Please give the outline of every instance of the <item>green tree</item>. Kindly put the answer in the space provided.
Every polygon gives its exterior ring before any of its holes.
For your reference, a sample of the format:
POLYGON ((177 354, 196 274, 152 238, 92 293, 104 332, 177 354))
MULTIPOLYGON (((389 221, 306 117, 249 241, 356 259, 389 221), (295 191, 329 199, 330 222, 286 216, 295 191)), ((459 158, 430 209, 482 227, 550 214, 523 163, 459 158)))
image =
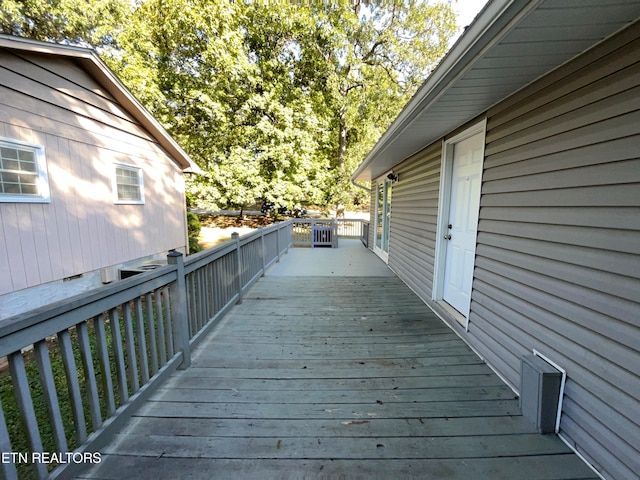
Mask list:
POLYGON ((2 33, 20 36, 47 41, 68 42, 97 46, 111 43, 114 34, 121 25, 126 25, 126 19, 131 7, 131 2, 127 0, 1 0, 0 5, 0 29, 2 33))
POLYGON ((189 180, 188 197, 191 206, 219 207, 248 205, 260 198, 290 207, 303 200, 324 205, 346 200, 350 190, 348 177, 444 53, 456 23, 450 6, 413 0, 389 2, 312 2, 308 4, 245 2, 211 0, 4 0, 0 6, 2 32, 49 40, 93 44, 118 76, 206 172, 189 180))
POLYGON ((309 5, 312 31, 301 42, 302 53, 298 71, 300 78, 308 87, 321 93, 319 108, 331 110, 331 125, 334 141, 331 163, 336 178, 332 201, 339 200, 348 189, 347 180, 353 170, 366 154, 445 53, 448 43, 456 28, 455 17, 451 7, 444 3, 432 5, 414 0, 402 0, 393 2, 368 3, 362 2, 326 4, 315 2, 309 5))

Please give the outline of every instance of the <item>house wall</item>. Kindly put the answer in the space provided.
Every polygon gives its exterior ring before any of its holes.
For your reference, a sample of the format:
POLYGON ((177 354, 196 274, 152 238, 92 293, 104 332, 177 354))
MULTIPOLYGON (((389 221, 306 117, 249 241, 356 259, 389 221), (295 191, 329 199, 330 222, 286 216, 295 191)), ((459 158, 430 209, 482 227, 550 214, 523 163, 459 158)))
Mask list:
POLYGON ((0 51, 0 136, 44 145, 51 192, 51 203, 0 203, 0 296, 154 254, 165 254, 171 248, 186 249, 186 235, 183 175, 180 170, 155 141, 128 113, 85 72, 72 62, 58 57, 18 54, 0 51), (145 205, 115 205, 113 189, 114 162, 142 167, 143 173, 145 205))
POLYGON ((521 357, 537 350, 568 371, 559 433, 608 479, 639 479, 640 463, 640 217, 640 29, 635 25, 492 108, 487 114, 487 134, 475 270, 468 333, 449 317, 446 310, 431 301, 440 141, 395 168, 401 180, 394 188, 389 266, 438 313, 515 389, 519 390, 521 357))
POLYGON ((568 380, 565 391, 561 432, 610 478, 636 478, 640 469, 640 314, 640 29, 635 26, 613 40, 489 111, 472 311, 469 334, 490 363, 501 359, 501 373, 515 385, 519 384, 519 358, 535 348, 567 370, 568 380))
POLYGON ((441 144, 436 143, 393 170, 399 175, 400 181, 394 184, 392 197, 389 266, 393 271, 398 272, 409 287, 425 300, 430 300, 433 283, 434 263, 441 155, 441 144))

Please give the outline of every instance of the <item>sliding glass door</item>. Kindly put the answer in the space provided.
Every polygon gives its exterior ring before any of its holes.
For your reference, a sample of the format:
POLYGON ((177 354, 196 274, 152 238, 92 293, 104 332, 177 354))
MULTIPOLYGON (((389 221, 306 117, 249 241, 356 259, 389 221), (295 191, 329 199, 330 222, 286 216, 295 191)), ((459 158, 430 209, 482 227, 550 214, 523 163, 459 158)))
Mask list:
POLYGON ((377 182, 376 187, 375 239, 374 250, 383 260, 388 261, 390 224, 391 208, 391 200, 392 186, 391 181, 386 178, 377 182))

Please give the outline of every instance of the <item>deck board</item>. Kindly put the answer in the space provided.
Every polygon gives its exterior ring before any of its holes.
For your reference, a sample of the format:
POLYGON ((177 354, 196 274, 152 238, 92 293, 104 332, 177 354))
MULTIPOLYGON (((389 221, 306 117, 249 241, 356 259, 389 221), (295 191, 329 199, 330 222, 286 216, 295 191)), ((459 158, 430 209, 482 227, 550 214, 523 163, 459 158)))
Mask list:
POLYGON ((246 296, 193 352, 193 367, 176 373, 150 398, 102 451, 103 461, 78 478, 124 478, 159 479, 190 478, 312 478, 341 476, 352 478, 517 479, 584 479, 596 477, 555 435, 536 435, 520 415, 519 402, 513 392, 396 277, 307 277, 303 278, 267 277, 256 283, 246 296))

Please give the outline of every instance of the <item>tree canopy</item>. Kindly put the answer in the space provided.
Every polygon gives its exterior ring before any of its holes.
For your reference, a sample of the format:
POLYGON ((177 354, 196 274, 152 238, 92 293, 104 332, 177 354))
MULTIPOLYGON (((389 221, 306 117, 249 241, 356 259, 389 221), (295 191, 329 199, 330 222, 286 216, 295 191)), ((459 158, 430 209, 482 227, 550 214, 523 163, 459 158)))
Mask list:
POLYGON ((313 2, 297 4, 286 2, 232 2, 220 0, 4 0, 0 9, 0 26, 4 32, 52 41, 62 41, 93 45, 122 81, 158 119, 206 173, 190 179, 187 193, 192 206, 213 207, 246 206, 261 198, 288 207, 300 202, 324 205, 347 201, 362 193, 350 188, 349 176, 446 51, 449 40, 455 32, 455 16, 447 2, 435 3, 413 0, 389 2, 313 2))

